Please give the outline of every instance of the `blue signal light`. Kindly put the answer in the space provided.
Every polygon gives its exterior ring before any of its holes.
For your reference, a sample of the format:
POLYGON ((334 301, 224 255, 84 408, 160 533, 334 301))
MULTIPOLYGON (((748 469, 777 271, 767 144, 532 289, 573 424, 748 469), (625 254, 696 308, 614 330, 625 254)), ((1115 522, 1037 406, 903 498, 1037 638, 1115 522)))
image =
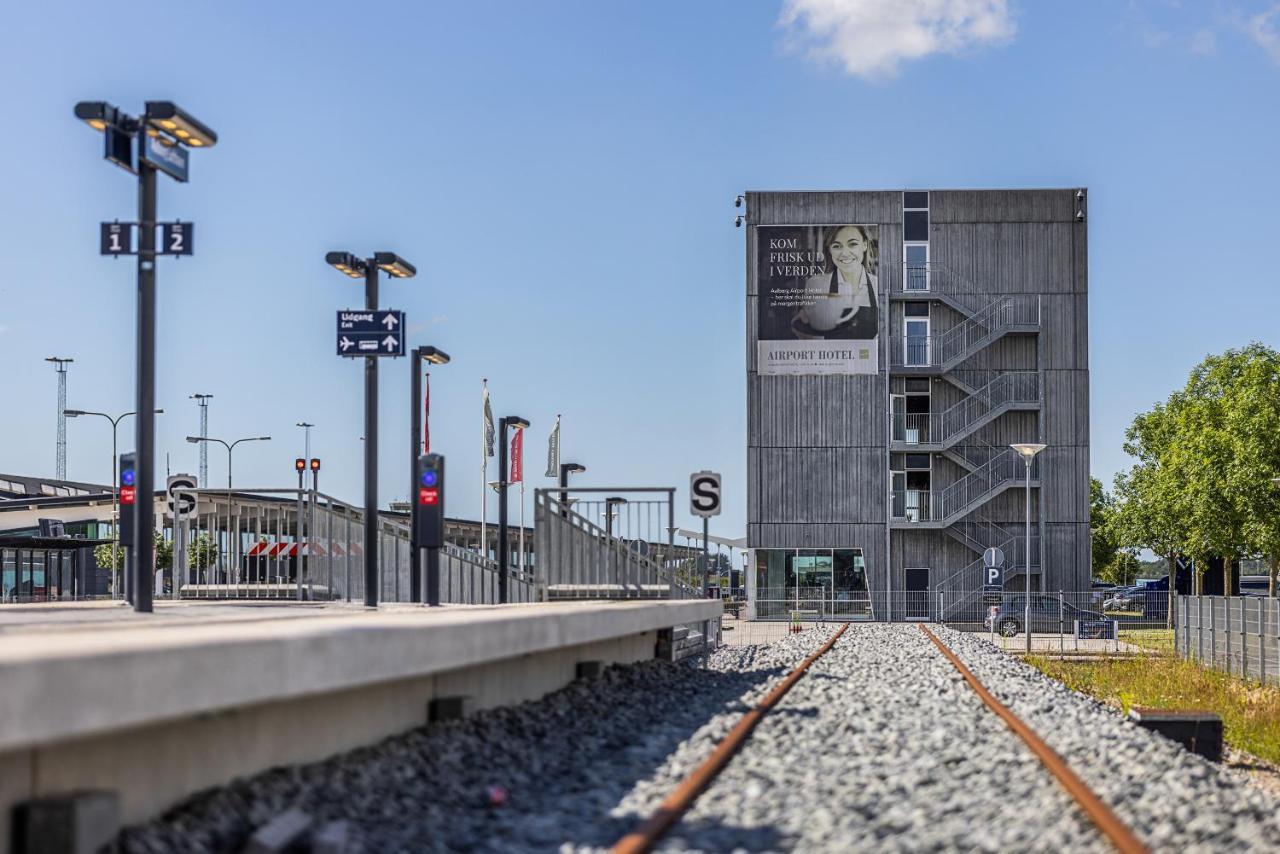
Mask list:
POLYGON ((423 485, 428 487, 435 486, 438 481, 438 475, 436 471, 432 470, 428 470, 423 473, 422 480, 423 485))
POLYGON ((121 484, 127 486, 133 486, 135 483, 135 470, 131 469, 125 469, 121 474, 121 484))

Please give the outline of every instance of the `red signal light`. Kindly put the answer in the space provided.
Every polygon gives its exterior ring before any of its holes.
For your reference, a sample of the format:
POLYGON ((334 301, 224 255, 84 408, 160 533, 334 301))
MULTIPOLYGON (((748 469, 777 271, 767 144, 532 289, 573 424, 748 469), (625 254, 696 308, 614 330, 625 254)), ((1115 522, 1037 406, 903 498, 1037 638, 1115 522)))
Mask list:
POLYGON ((423 505, 437 505, 439 502, 439 492, 438 488, 431 488, 423 487, 419 489, 419 503, 423 505))
POLYGON ((122 505, 134 505, 136 502, 136 486, 121 486, 119 500, 122 505))
POLYGON ((306 469, 306 460, 303 458, 295 458, 295 469, 300 472, 306 469))
POLYGON ((319 471, 321 467, 321 460, 318 458, 312 458, 310 461, 310 469, 313 471, 319 471))

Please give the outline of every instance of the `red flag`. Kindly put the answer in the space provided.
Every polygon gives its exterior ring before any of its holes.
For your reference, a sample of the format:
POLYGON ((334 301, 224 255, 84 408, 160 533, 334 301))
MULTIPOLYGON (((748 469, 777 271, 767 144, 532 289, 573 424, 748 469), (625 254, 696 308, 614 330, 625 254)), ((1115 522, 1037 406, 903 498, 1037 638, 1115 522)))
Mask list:
POLYGON ((510 481, 513 483, 522 481, 523 470, 522 459, 523 435, 523 429, 517 429, 514 433, 511 444, 511 458, 510 481))
POLYGON ((430 397, 429 372, 425 376, 424 399, 423 436, 422 438, 423 448, 423 453, 430 453, 430 432, 429 428, 430 406, 430 397))

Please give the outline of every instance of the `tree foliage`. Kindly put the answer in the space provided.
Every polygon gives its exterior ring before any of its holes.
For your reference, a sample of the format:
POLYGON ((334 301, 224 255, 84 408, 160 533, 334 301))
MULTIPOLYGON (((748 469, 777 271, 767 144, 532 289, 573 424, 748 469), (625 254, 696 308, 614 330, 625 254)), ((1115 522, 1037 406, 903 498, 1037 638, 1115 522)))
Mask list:
POLYGON ((1202 567, 1211 558, 1225 558, 1227 563, 1255 554, 1271 559, 1274 592, 1275 561, 1280 555, 1280 488, 1273 480, 1280 476, 1280 353, 1257 342, 1242 348, 1210 356, 1194 368, 1185 386, 1134 420, 1126 434, 1125 449, 1137 462, 1117 477, 1114 528, 1120 548, 1148 548, 1163 557, 1190 556, 1202 567))

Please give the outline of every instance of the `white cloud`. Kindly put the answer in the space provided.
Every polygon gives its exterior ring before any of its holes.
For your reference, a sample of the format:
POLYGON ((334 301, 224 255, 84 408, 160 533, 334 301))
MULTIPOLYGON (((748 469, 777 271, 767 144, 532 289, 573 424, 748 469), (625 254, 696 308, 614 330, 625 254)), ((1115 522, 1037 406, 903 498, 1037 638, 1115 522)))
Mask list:
POLYGON ((1280 63, 1280 3, 1266 11, 1247 19, 1244 23, 1244 30, 1255 42, 1265 50, 1274 62, 1280 63))
POLYGON ((1190 49, 1194 54, 1202 56, 1207 56, 1215 54, 1217 49, 1217 40, 1216 33, 1211 28, 1205 27, 1199 30, 1192 36, 1190 44, 1190 49))
POLYGON ((778 23, 787 30, 790 46, 817 60, 839 63, 850 74, 865 77, 893 76, 902 62, 938 53, 956 54, 972 48, 1001 43, 1012 38, 1017 30, 1006 0, 786 0, 778 23))

